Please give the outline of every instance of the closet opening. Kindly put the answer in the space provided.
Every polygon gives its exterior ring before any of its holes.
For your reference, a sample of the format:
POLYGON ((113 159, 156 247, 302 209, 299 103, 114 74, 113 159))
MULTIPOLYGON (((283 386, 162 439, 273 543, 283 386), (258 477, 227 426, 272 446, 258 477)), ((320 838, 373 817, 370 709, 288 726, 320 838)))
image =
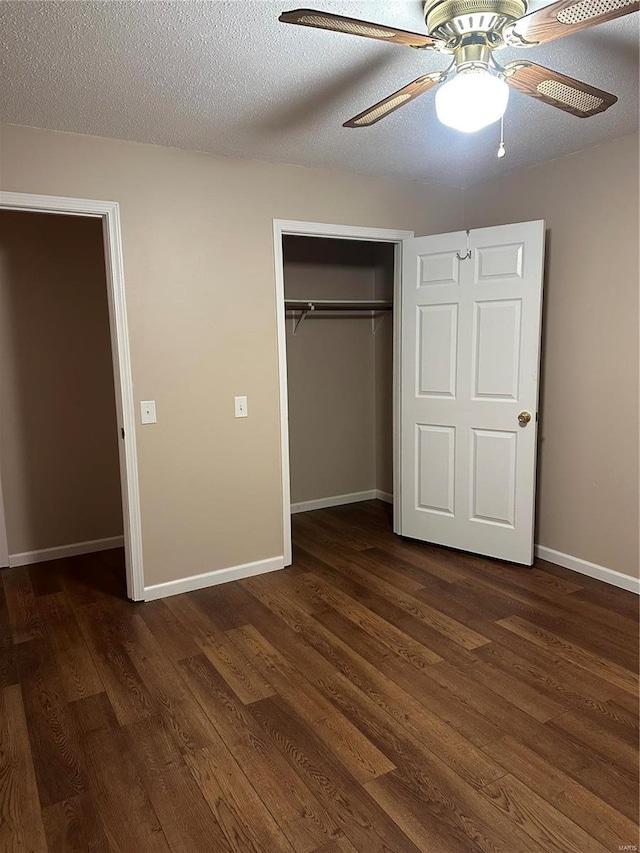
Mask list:
POLYGON ((285 564, 291 564, 291 514, 378 498, 392 505, 394 498, 394 476, 398 469, 395 435, 397 342, 395 324, 398 316, 401 240, 413 234, 364 229, 333 228, 336 233, 320 234, 303 230, 306 223, 296 223, 298 229, 276 228, 276 271, 279 288, 281 410, 283 419, 283 503, 285 542, 285 564))

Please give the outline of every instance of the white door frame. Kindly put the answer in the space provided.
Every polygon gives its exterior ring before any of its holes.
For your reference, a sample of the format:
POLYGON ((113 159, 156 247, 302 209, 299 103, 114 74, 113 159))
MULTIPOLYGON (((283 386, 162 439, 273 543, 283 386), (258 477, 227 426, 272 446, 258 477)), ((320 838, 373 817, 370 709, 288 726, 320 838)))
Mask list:
POLYGON ((393 360, 393 470, 394 492, 394 531, 398 527, 400 513, 398 480, 400 469, 399 414, 400 372, 401 360, 399 326, 401 314, 402 240, 416 236, 413 231, 405 231, 300 221, 280 220, 275 219, 273 223, 276 294, 277 342, 280 403, 280 422, 284 559, 285 566, 292 564, 290 478, 288 416, 287 358, 286 351, 286 322, 284 298, 284 275, 282 241, 283 236, 289 235, 389 243, 395 244, 394 271, 394 337, 393 360))
MULTIPOLYGON (((133 392, 126 304, 119 207, 118 202, 81 199, 12 192, 0 192, 0 209, 94 217, 102 220, 105 254, 105 261, 116 405, 119 430, 124 430, 123 440, 118 441, 123 512, 127 594, 131 600, 144 600, 144 582, 140 503, 133 392)), ((0 496, 0 544, 4 531, 4 518, 0 496)))
POLYGON ((3 503, 2 484, 0 480, 0 569, 9 566, 9 559, 8 544, 6 530, 4 507, 3 503))

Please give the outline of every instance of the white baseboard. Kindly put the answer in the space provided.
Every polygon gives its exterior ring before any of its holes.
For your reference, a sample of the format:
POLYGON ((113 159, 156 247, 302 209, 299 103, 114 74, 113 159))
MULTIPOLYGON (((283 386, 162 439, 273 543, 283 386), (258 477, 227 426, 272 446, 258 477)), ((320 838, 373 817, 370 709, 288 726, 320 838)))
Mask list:
POLYGON ((17 567, 64 558, 123 547, 124 541, 124 536, 117 536, 108 538, 93 540, 61 546, 13 554, 9 554, 9 567, 17 567))
POLYGON ((279 556, 201 574, 146 587, 144 591, 144 600, 149 601, 173 595, 184 593, 257 575, 270 572, 284 568, 284 556, 279 556))
POLYGON ((602 581, 640 595, 640 579, 625 574, 590 562, 540 545, 535 545, 535 556, 576 572, 602 581))
POLYGON ((361 492, 340 495, 308 501, 291 504, 291 512, 292 514, 326 508, 375 499, 378 493, 375 489, 361 492))
POLYGON ((375 495, 376 499, 377 499, 390 504, 393 504, 393 494, 385 492, 380 490, 376 490, 376 494, 375 495))

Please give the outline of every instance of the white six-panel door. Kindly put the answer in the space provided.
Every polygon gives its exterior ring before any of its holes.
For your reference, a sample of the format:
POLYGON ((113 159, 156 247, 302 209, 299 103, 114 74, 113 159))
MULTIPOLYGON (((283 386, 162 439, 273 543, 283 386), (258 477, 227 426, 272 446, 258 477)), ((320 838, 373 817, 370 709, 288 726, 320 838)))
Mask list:
POLYGON ((538 393, 544 242, 544 221, 536 221, 456 233, 410 239, 403 242, 402 314, 401 319, 400 505, 398 533, 404 536, 529 565, 533 562, 533 541, 538 393))

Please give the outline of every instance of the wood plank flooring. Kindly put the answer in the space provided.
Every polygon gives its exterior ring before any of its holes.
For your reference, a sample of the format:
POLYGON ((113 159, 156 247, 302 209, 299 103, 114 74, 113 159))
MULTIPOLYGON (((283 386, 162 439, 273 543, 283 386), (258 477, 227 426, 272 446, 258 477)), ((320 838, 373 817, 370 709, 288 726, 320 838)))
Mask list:
POLYGON ((638 609, 636 596, 541 561, 531 570, 399 539, 391 533, 389 507, 374 501, 294 516, 295 563, 287 570, 142 605, 124 601, 122 553, 115 551, 0 572, 0 853, 87 851, 218 853, 585 853, 638 849, 638 609))

